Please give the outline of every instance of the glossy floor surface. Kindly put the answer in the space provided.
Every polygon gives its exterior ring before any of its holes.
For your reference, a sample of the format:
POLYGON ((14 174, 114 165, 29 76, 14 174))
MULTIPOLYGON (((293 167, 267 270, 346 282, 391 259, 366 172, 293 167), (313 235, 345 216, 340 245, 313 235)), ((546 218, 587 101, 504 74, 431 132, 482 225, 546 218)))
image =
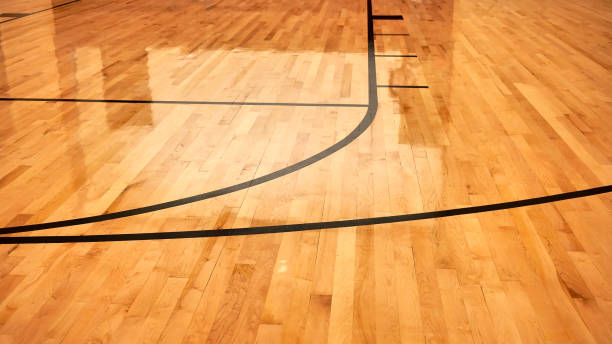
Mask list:
MULTIPOLYGON (((343 147, 310 164, 260 184, 187 204, 116 219, 0 236, 57 236, 225 229, 411 214, 514 201, 612 185, 612 3, 604 0, 483 1, 469 0, 372 0, 373 15, 403 15, 403 20, 373 20, 373 35, 369 35, 367 2, 342 0, 179 0, 168 2, 144 0, 83 0, 64 5, 65 1, 5 0, 0 7, 0 228, 24 226, 120 212, 167 202, 247 182, 299 163, 337 144, 343 147), (370 113, 376 117, 353 141, 346 141, 370 113), (378 85, 425 86, 429 88, 371 87, 373 70, 378 85), (375 53, 375 67, 367 61, 375 53)), ((82 342, 247 343, 612 343, 612 193, 517 208, 427 220, 271 234, 189 239, 0 245, 0 343, 78 343, 82 342)))

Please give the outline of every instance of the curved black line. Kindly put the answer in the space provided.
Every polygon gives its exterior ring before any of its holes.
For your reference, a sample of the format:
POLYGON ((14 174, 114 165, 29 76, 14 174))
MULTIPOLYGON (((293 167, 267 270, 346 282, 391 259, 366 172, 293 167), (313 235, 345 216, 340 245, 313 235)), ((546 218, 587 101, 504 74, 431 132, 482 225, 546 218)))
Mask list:
POLYGON ((200 194, 171 201, 143 207, 98 215, 51 222, 27 225, 0 228, 0 234, 6 234, 28 232, 60 227, 79 225, 133 216, 179 206, 219 196, 252 187, 292 173, 319 161, 343 148, 360 136, 371 124, 375 117, 378 106, 375 59, 371 0, 367 1, 368 20, 368 79, 369 101, 366 113, 361 121, 346 137, 320 152, 304 160, 263 176, 245 182, 200 194))
POLYGON ((485 205, 436 211, 421 213, 334 221, 268 226, 227 229, 201 230, 163 232, 118 234, 57 236, 6 237, 0 237, 0 244, 29 244, 52 243, 71 243, 94 242, 152 240, 215 237, 279 233, 337 228, 393 223, 445 217, 501 210, 535 205, 583 197, 612 192, 612 185, 528 199, 485 205))

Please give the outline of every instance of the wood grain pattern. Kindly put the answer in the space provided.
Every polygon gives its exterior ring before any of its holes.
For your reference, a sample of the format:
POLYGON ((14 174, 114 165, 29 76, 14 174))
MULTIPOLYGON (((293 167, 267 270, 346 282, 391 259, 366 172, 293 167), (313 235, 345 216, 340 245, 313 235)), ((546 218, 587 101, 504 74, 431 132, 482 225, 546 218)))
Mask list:
MULTIPOLYGON (((0 343, 298 343, 612 343, 612 197, 605 194, 535 206, 413 222, 267 235, 154 241, 0 246, 0 343)), ((373 0, 373 14, 403 16, 404 20, 383 20, 374 22, 374 33, 409 33, 375 36, 376 55, 417 55, 417 58, 376 57, 378 85, 428 85, 427 89, 378 88, 379 105, 375 122, 358 139, 332 155, 299 171, 251 188, 175 208, 105 222, 45 230, 32 235, 66 235, 146 232, 247 227, 414 213, 516 200, 612 184, 612 97, 611 3, 603 0, 561 1, 373 0)), ((245 101, 266 102, 368 103, 366 2, 338 0, 304 1, 175 1, 171 2, 82 0, 74 4, 0 24, 0 97, 245 101)), ((345 137, 363 117, 365 108, 83 103, 0 101, 0 227, 30 224, 112 212, 177 199, 256 178, 309 157, 345 137)), ((37 11, 62 2, 13 0, 0 2, 0 13, 37 11)))

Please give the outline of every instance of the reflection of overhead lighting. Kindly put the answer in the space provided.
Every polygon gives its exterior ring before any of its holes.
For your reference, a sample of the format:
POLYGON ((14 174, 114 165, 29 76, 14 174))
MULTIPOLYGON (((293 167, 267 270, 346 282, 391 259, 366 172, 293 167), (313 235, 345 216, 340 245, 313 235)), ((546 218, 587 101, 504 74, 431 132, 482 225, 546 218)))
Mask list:
POLYGON ((280 260, 279 263, 279 267, 278 272, 281 273, 286 272, 288 270, 287 265, 287 260, 280 260))

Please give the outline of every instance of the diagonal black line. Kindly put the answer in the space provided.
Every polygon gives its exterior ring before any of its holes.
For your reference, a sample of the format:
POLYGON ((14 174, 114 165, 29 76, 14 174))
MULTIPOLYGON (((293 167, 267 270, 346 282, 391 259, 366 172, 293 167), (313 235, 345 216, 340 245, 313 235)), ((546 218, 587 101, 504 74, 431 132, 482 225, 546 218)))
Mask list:
POLYGON ((0 22, 0 24, 8 22, 22 18, 30 16, 36 14, 53 9, 71 4, 81 0, 73 0, 68 2, 56 5, 52 7, 33 12, 32 13, 24 14, 18 17, 15 17, 11 19, 0 22))
POLYGON ((18 18, 23 17, 29 15, 28 13, 0 13, 0 18, 7 18, 5 17, 12 18, 18 18))
POLYGON ((81 0, 73 0, 68 2, 60 4, 59 4, 49 8, 40 10, 32 13, 30 15, 38 14, 39 13, 53 9, 68 5, 77 2, 81 0))

